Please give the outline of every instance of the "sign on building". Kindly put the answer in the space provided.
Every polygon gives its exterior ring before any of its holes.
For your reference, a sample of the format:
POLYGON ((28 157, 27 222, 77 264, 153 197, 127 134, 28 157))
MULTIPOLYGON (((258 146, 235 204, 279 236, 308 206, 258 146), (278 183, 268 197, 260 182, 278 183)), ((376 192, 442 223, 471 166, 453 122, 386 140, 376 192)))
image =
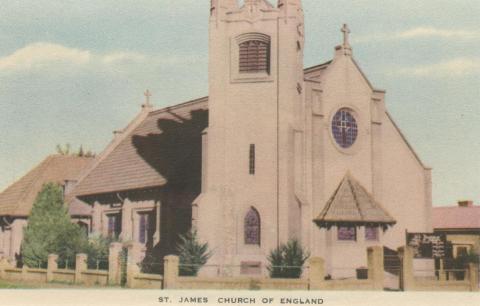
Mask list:
POLYGON ((414 252, 414 258, 444 258, 446 254, 447 243, 446 242, 446 234, 422 233, 407 233, 406 237, 407 239, 407 245, 413 248, 414 252))

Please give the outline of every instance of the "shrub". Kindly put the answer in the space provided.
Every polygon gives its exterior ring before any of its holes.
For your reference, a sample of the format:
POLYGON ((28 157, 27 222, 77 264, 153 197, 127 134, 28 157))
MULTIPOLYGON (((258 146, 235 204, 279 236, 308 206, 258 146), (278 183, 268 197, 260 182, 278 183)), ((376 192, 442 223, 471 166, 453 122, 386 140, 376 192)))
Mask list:
POLYGON ((208 250, 208 243, 200 243, 198 240, 196 231, 191 231, 184 235, 179 235, 180 242, 177 244, 176 249, 178 253, 179 257, 180 264, 179 273, 182 276, 196 276, 201 267, 207 263, 208 259, 212 256, 212 252, 208 250))
POLYGON ((108 261, 110 244, 119 241, 118 239, 109 237, 105 237, 101 235, 95 235, 89 239, 85 252, 88 256, 87 264, 89 269, 93 269, 108 270, 108 261))
POLYGON ((309 254, 302 247, 299 241, 295 239, 293 239, 284 244, 280 245, 279 247, 271 251, 267 259, 269 262, 268 270, 271 278, 299 278, 302 274, 303 270, 303 266, 306 261, 309 257, 309 254))
POLYGON ((57 254, 59 257, 59 266, 64 266, 73 267, 75 263, 75 257, 77 253, 81 253, 85 248, 87 244, 87 237, 83 230, 77 225, 71 222, 67 209, 63 202, 63 193, 62 189, 58 184, 48 183, 43 186, 35 201, 25 230, 21 248, 22 259, 24 264, 31 267, 46 267, 49 254, 57 254))
POLYGON ((455 275, 456 279, 460 280, 464 279, 465 275, 465 271, 463 271, 468 269, 469 263, 474 263, 478 264, 479 262, 479 255, 475 253, 475 252, 471 250, 470 252, 466 254, 462 254, 455 258, 453 262, 453 266, 456 271, 455 270, 455 275))

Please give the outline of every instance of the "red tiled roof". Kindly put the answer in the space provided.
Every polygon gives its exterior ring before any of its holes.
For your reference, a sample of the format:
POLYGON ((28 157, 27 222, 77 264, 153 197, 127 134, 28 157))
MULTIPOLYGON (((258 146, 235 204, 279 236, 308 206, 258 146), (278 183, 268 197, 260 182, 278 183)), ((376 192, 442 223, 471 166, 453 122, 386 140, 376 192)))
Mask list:
POLYGON ((45 183, 52 182, 62 184, 67 180, 76 180, 83 169, 93 162, 93 158, 64 155, 53 155, 48 157, 19 180, 11 185, 0 194, 0 216, 28 216, 38 193, 42 188, 45 183))
MULTIPOLYGON (((163 186, 167 183, 166 173, 175 176, 165 163, 172 151, 167 148, 159 148, 159 146, 165 146, 165 142, 159 144, 158 135, 165 133, 164 129, 169 129, 171 134, 175 134, 173 138, 178 137, 178 142, 174 139, 167 146, 181 146, 183 141, 189 141, 188 134, 201 132, 207 125, 208 118, 192 120, 192 114, 196 111, 208 111, 208 97, 198 99, 174 106, 150 112, 145 118, 139 116, 125 129, 121 140, 112 142, 104 151, 91 168, 80 180, 70 196, 84 196, 163 186), (178 126, 182 120, 191 121, 191 128, 178 126), (184 130, 176 132, 171 132, 179 127, 184 130), (163 126, 159 126, 159 121, 163 121, 163 126), (150 156, 156 152, 157 156, 150 156)), ((305 76, 318 78, 332 61, 323 64, 311 67, 305 69, 305 76)), ((188 167, 188 160, 181 164, 174 160, 178 167, 188 167)), ((176 178, 169 177, 168 182, 176 178)), ((177 147, 176 153, 181 153, 177 147)), ((176 159, 182 159, 181 155, 176 159)), ((186 179, 182 177, 177 180, 186 179)), ((170 160, 175 159, 170 156, 170 160)), ((188 157, 184 156, 184 160, 188 157)))
POLYGON ((432 210, 432 221, 434 229, 480 229, 480 206, 472 207, 460 207, 456 206, 454 207, 434 207, 432 210))
MULTIPOLYGON (((165 108, 160 110, 152 111, 132 129, 130 133, 118 137, 124 137, 114 148, 110 148, 102 159, 102 155, 99 161, 88 174, 79 181, 72 194, 76 196, 82 196, 162 186, 167 182, 166 176, 172 173, 171 165, 166 165, 168 156, 172 158, 171 153, 182 155, 182 152, 174 152, 176 147, 182 145, 188 135, 194 133, 199 135, 207 125, 207 116, 200 116, 203 118, 191 118, 198 112, 207 112, 207 98, 202 98, 171 107, 165 108), (165 141, 161 136, 169 137, 169 141, 165 141)), ((175 178, 169 177, 170 182, 175 178)))
POLYGON ((70 216, 91 216, 92 214, 92 206, 84 202, 77 198, 74 198, 69 204, 69 209, 68 211, 70 216))

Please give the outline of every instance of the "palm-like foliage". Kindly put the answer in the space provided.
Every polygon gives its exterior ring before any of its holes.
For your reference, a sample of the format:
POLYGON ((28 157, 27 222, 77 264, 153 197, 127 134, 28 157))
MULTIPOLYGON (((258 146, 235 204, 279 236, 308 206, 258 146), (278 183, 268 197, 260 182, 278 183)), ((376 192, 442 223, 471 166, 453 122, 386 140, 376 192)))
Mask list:
POLYGON ((180 242, 177 244, 176 249, 178 253, 179 257, 180 264, 179 273, 182 276, 196 276, 201 267, 207 263, 208 259, 212 256, 212 252, 208 250, 208 243, 200 243, 198 240, 196 231, 192 231, 184 235, 179 235, 180 242))
POLYGON ((309 258, 309 254, 302 247, 298 240, 293 239, 275 249, 271 251, 267 259, 269 261, 269 265, 267 268, 272 278, 300 278, 303 271, 303 266, 308 258, 309 258))

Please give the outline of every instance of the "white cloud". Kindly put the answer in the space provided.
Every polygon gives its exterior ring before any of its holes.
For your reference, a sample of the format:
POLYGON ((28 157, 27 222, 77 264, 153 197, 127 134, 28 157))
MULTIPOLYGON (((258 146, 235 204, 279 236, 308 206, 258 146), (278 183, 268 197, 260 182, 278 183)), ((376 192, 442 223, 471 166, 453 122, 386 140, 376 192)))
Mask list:
POLYGON ((380 33, 372 34, 358 37, 353 40, 357 43, 365 43, 375 41, 403 40, 411 39, 424 38, 435 38, 448 39, 467 40, 471 40, 480 39, 480 31, 476 31, 459 29, 455 30, 449 29, 440 29, 432 27, 417 27, 402 31, 390 33, 380 33))
POLYGON ((123 67, 127 64, 141 65, 148 64, 149 67, 156 66, 168 66, 192 64, 206 61, 206 57, 199 55, 165 55, 161 54, 155 55, 148 55, 137 52, 123 51, 118 51, 102 54, 86 50, 71 48, 58 44, 43 42, 37 42, 28 45, 17 50, 11 54, 4 57, 0 57, 0 72, 5 71, 28 71, 34 69, 47 69, 67 65, 85 66, 90 65, 109 67, 123 67))
POLYGON ((91 60, 91 53, 88 51, 70 48, 57 44, 41 42, 30 44, 22 48, 7 56, 0 58, 0 70, 28 70, 28 69, 41 67, 52 64, 65 63, 79 65, 87 63, 91 60))
POLYGON ((463 57, 428 65, 422 65, 406 68, 399 69, 396 74, 406 75, 410 75, 420 77, 452 77, 467 76, 480 73, 480 58, 467 58, 463 57))

